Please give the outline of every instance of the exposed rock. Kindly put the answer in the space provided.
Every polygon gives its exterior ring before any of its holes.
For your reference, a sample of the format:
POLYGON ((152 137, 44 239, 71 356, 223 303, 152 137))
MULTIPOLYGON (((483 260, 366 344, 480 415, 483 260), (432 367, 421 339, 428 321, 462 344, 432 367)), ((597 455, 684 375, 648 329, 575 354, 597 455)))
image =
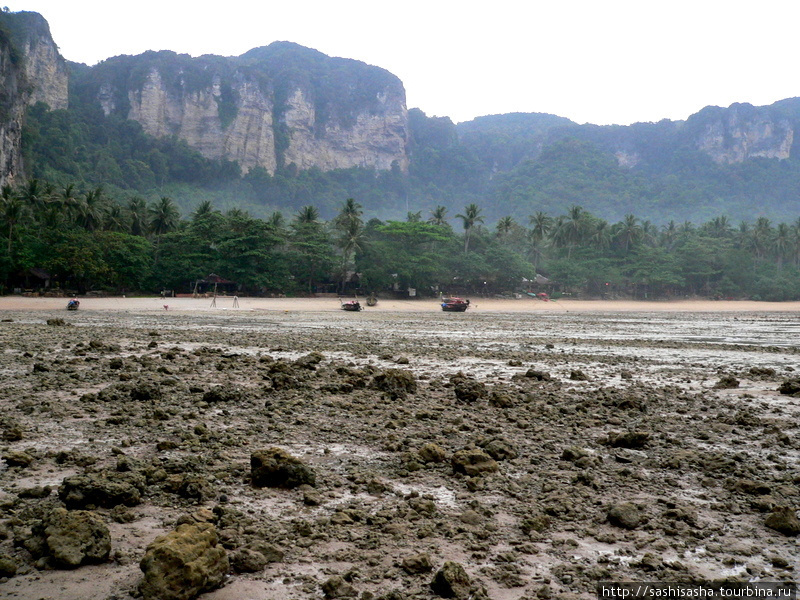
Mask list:
POLYGON ((52 109, 65 109, 68 103, 68 71, 66 63, 51 35, 47 21, 39 13, 25 12, 3 14, 3 31, 13 30, 13 34, 4 33, 3 42, 0 46, 0 87, 3 91, 0 127, 0 185, 20 183, 23 177, 22 150, 22 124, 26 106, 42 102, 52 109))
POLYGON ((74 568, 83 564, 104 562, 108 559, 111 548, 111 543, 109 530, 102 518, 94 512, 86 511, 68 511, 62 508, 56 508, 44 519, 42 525, 45 542, 50 558, 57 567, 74 568))
POLYGON ((436 513, 436 505, 433 499, 421 497, 411 497, 408 501, 410 507, 420 514, 431 516, 436 513))
MULTIPOLYGON (((164 68, 155 56, 149 65, 146 57, 140 56, 136 66, 144 77, 138 88, 117 89, 118 81, 128 81, 128 77, 93 81, 94 92, 106 113, 120 112, 123 107, 118 98, 125 97, 131 110, 122 116, 139 121, 146 133, 156 137, 176 135, 208 158, 237 161, 245 173, 254 167, 261 167, 271 174, 280 166, 294 165, 300 170, 317 168, 323 171, 361 166, 389 171, 394 163, 404 172, 407 167, 408 119, 402 82, 384 70, 351 60, 328 57, 316 51, 286 42, 277 42, 265 48, 257 48, 238 58, 218 58, 215 62, 199 59, 183 68, 205 72, 205 81, 187 80, 164 68), (314 84, 303 84, 282 74, 272 62, 272 56, 288 56, 299 65, 313 62, 318 72, 314 84), (277 98, 275 89, 284 90, 277 98)), ((114 65, 118 72, 132 67, 114 65)))
POLYGON ((406 398, 407 394, 414 394, 417 390, 417 384, 412 372, 400 369, 389 369, 374 376, 372 385, 373 387, 386 393, 393 399, 402 399, 406 398))
POLYGON ((321 494, 309 486, 310 485, 305 484, 304 487, 308 488, 302 490, 303 496, 303 503, 308 506, 317 506, 322 504, 324 500, 321 494))
POLYGON ((714 389, 734 389, 739 387, 740 383, 738 379, 732 375, 728 374, 721 377, 714 385, 714 389))
POLYGON ((726 481, 726 487, 730 489, 751 495, 767 495, 771 493, 771 488, 768 484, 748 479, 736 479, 732 480, 726 481))
POLYGON ((316 486, 316 477, 314 471, 299 459, 279 448, 270 448, 270 449, 253 452, 250 458, 252 482, 256 487, 275 487, 292 488, 304 485, 316 486))
POLYGON ((203 476, 189 474, 181 476, 181 475, 176 476, 178 479, 174 491, 183 498, 199 501, 206 501, 211 499, 216 495, 215 490, 211 483, 203 476))
POLYGON ((71 476, 64 479, 59 489, 59 497, 69 509, 84 508, 92 506, 110 508, 120 504, 133 507, 141 502, 141 495, 145 488, 145 478, 137 473, 109 471, 103 474, 97 473, 71 476))
POLYGON ((321 585, 325 598, 353 598, 358 596, 357 590, 340 576, 337 575, 330 578, 321 585))
POLYGON ((530 369, 525 373, 525 377, 533 379, 539 381, 551 381, 552 379, 551 374, 544 371, 534 369, 530 369))
POLYGON ((484 451, 490 456, 497 461, 501 461, 513 459, 518 457, 518 452, 513 444, 509 440, 502 438, 495 438, 484 443, 480 444, 484 451))
POLYGON ((451 459, 451 464, 455 473, 461 473, 470 476, 475 476, 498 471, 499 467, 496 461, 483 451, 478 449, 466 449, 455 452, 451 459))
POLYGON ((9 555, 0 553, 0 578, 8 577, 12 577, 17 573, 18 565, 15 559, 9 555))
POLYGON ((476 526, 482 524, 485 520, 481 514, 474 510, 468 509, 459 515, 459 521, 465 524, 470 525, 476 526))
POLYGON ((233 570, 238 573, 246 573, 257 572, 263 570, 269 562, 265 556, 261 552, 248 548, 241 548, 231 556, 230 561, 233 570))
POLYGON ((440 463, 446 460, 446 454, 445 450, 435 443, 427 443, 420 448, 418 452, 419 458, 422 463, 440 463))
POLYGON ((770 378, 776 376, 776 372, 775 368, 754 366, 749 369, 748 373, 751 377, 766 378, 770 378))
POLYGON ((24 427, 16 421, 11 419, 0 419, 0 429, 2 429, 2 440, 11 442, 23 440, 25 433, 24 427))
POLYGON ((786 380, 779 386, 778 391, 783 395, 800 396, 800 378, 797 377, 786 380))
POLYGON ((569 446, 562 451, 561 459, 569 461, 575 461, 581 458, 589 456, 589 452, 577 446, 569 446))
POLYGON ((40 499, 48 497, 51 493, 51 489, 50 486, 33 486, 29 487, 20 489, 17 495, 21 498, 27 498, 40 499))
POLYGON ((474 379, 466 376, 461 373, 458 373, 450 378, 457 401, 465 403, 471 403, 488 397, 488 391, 485 384, 474 379))
POLYGON ((533 513, 523 518, 519 525, 524 534, 529 535, 532 533, 541 533, 549 527, 551 523, 550 517, 544 514, 538 513, 533 513))
POLYGON ((406 557, 402 561, 401 566, 403 570, 410 574, 417 574, 430 572, 433 567, 429 553, 422 553, 406 557))
POLYGON ((613 454, 614 460, 619 463, 627 464, 640 462, 647 459, 648 455, 644 451, 627 448, 618 448, 613 454))
POLYGON ((157 538, 147 548, 144 556, 140 563, 144 577, 138 588, 145 600, 189 600, 204 592, 212 590, 221 585, 229 569, 229 561, 224 549, 218 545, 217 531, 213 525, 206 523, 180 525, 171 532, 157 538))
POLYGON ((160 384, 150 381, 139 381, 130 389, 130 396, 132 400, 139 401, 149 401, 161 399, 163 394, 160 384))
POLYGON ((650 438, 650 433, 638 431, 631 431, 629 432, 610 432, 607 437, 607 442, 611 447, 630 448, 640 448, 646 446, 650 438))
POLYGON ((626 502, 611 506, 607 514, 608 521, 613 525, 626 529, 635 529, 641 525, 645 520, 644 516, 638 508, 632 503, 626 502))
POLYGON ((34 457, 23 451, 11 451, 3 455, 3 459, 9 467, 27 467, 34 461, 34 457))
POLYGON ((324 355, 318 352, 312 352, 302 357, 301 357, 294 361, 294 365, 299 368, 313 370, 325 359, 324 355))
POLYGON ((471 580, 461 564, 451 561, 447 561, 437 573, 431 583, 431 587, 434 593, 443 598, 455 598, 461 600, 465 600, 470 597, 471 580))
MULTIPOLYGON (((715 112, 705 111, 705 125, 697 140, 697 148, 708 155, 717 164, 729 164, 740 163, 747 159, 755 157, 785 159, 789 158, 793 142, 794 129, 790 120, 780 117, 776 114, 754 111, 752 106, 744 104, 735 104, 726 109, 715 109, 715 112)), ((699 121, 699 114, 693 118, 699 121)))
POLYGON ((775 508, 767 517, 765 521, 766 526, 787 536, 797 536, 800 532, 800 519, 796 516, 796 511, 789 507, 784 506, 775 508))
POLYGON ((246 396, 245 392, 240 387, 231 385, 219 385, 205 392, 202 398, 204 402, 212 403, 229 402, 241 402, 246 396))
POLYGON ((501 408, 512 408, 516 403, 514 397, 509 392, 498 390, 492 390, 489 397, 489 405, 501 408))

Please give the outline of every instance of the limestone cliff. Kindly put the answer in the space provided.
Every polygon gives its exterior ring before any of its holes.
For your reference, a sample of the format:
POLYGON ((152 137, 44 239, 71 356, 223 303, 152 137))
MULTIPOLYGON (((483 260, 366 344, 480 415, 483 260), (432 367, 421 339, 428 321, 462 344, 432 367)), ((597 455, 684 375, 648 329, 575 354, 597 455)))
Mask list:
POLYGON ((791 120, 774 114, 767 110, 759 110, 749 105, 735 104, 727 109, 707 110, 705 123, 696 141, 697 148, 710 156, 713 161, 719 164, 739 163, 754 157, 782 159, 789 158, 794 139, 794 125, 791 120))
MULTIPOLYGON (((215 76, 208 88, 190 91, 183 89, 173 92, 168 88, 158 68, 151 68, 141 89, 127 91, 130 108, 127 116, 141 124, 145 132, 155 137, 162 137, 176 135, 207 158, 237 161, 245 173, 255 166, 261 166, 272 174, 277 166, 273 120, 273 101, 255 83, 240 78, 235 85, 236 109, 232 121, 226 125, 220 115, 222 88, 220 77, 215 76)), ((108 99, 111 95, 106 87, 101 102, 107 114, 111 111, 108 99)))
POLYGON ((7 13, 3 11, 0 15, 0 184, 12 183, 23 176, 21 137, 25 106, 43 101, 53 109, 67 108, 68 100, 68 72, 66 62, 60 55, 49 31, 49 26, 43 17, 37 13, 29 12, 7 13))
POLYGON ((22 171, 21 150, 21 138, 22 120, 25 106, 23 94, 26 84, 23 72, 19 64, 19 58, 11 42, 0 32, 0 185, 14 182, 20 175, 22 171))
POLYGON ((24 64, 26 77, 30 84, 30 96, 27 103, 32 104, 39 102, 47 104, 52 110, 65 109, 68 105, 68 71, 65 59, 60 54, 56 45, 51 36, 47 22, 39 15, 35 13, 29 13, 36 26, 30 28, 22 43, 22 50, 25 57, 24 64))
POLYGON ((313 168, 328 170, 357 166, 388 170, 395 164, 403 171, 407 168, 408 119, 402 82, 384 70, 352 60, 332 58, 294 44, 279 42, 232 59, 207 56, 194 59, 169 52, 147 53, 138 57, 118 57, 98 65, 89 85, 97 85, 94 96, 106 113, 119 112, 141 124, 145 132, 156 137, 176 136, 208 158, 237 161, 244 172, 259 166, 272 173, 282 166, 303 170, 313 168))

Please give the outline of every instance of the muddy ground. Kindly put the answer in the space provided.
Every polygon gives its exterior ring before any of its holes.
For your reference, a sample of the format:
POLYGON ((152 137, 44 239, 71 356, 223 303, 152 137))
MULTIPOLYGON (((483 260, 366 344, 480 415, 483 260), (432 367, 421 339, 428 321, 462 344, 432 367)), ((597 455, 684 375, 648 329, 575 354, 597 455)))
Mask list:
POLYGON ((796 313, 577 313, 561 314, 319 311, 192 313, 141 311, 57 311, 3 311, 0 326, 0 564, 11 577, 0 577, 0 599, 121 600, 139 596, 140 562, 150 541, 200 514, 213 522, 233 566, 222 588, 202 594, 207 600, 306 599, 326 597, 322 585, 338 574, 348 585, 340 589, 365 599, 434 598, 430 581, 446 560, 461 563, 470 579, 472 597, 505 600, 593 597, 599 581, 796 580, 800 566, 800 547, 790 519, 800 506, 800 399, 777 390, 800 374, 796 313), (134 482, 139 496, 80 506, 98 514, 110 529, 112 552, 105 562, 65 570, 29 542, 44 514, 65 503, 68 479, 77 476, 113 478, 121 474, 134 482), (289 489, 258 487, 251 481, 250 454, 275 446, 306 463, 316 475, 316 485, 289 489), (489 455, 485 471, 465 474, 457 462, 464 449, 489 455), (771 528, 782 506, 787 527, 771 528))

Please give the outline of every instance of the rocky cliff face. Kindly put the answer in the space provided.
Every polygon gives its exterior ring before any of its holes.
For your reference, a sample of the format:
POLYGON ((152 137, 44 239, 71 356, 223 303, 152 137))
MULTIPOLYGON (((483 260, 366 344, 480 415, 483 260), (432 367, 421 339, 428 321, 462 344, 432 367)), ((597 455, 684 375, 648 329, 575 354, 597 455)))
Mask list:
MULTIPOLYGON (((182 90, 170 91, 157 68, 152 68, 141 90, 128 90, 128 100, 130 107, 128 118, 138 121, 146 133, 156 137, 176 135, 207 158, 238 161, 244 173, 259 165, 273 174, 277 166, 273 117, 273 103, 271 98, 252 82, 240 80, 234 89, 238 98, 235 117, 227 126, 223 126, 219 104, 222 93, 220 78, 216 76, 209 88, 190 92, 182 90)), ((108 101, 103 101, 103 106, 107 113, 111 111, 108 101)), ((107 89, 103 95, 106 99, 110 95, 107 89)))
POLYGON ((300 170, 316 168, 324 171, 357 166, 388 170, 395 164, 402 170, 407 170, 408 119, 403 86, 397 78, 378 68, 343 59, 335 59, 293 44, 279 43, 235 59, 210 58, 194 59, 169 53, 153 53, 123 61, 106 61, 100 79, 106 79, 94 94, 107 114, 118 110, 141 124, 145 132, 156 137, 176 136, 208 158, 237 161, 244 172, 259 166, 273 174, 280 166, 293 166, 300 170), (119 70, 127 72, 128 89, 118 90, 119 70), (147 72, 141 84, 133 84, 136 72, 147 72))
POLYGON ((740 163, 748 159, 757 157, 766 158, 785 159, 789 158, 794 139, 794 125, 790 119, 776 116, 765 110, 758 110, 748 105, 734 105, 722 111, 706 123, 696 142, 698 148, 710 156, 713 161, 719 164, 740 163))
POLYGON ((68 91, 69 75, 65 59, 60 55, 58 49, 51 36, 46 22, 42 19, 39 31, 33 32, 26 39, 22 49, 25 55, 25 74, 30 86, 30 96, 27 104, 34 104, 41 101, 46 104, 53 110, 68 108, 68 91))
POLYGON ((313 105, 298 88, 290 98, 288 108, 283 118, 290 135, 290 141, 284 157, 288 165, 294 163, 300 170, 315 167, 325 170, 353 167, 374 167, 380 170, 389 170, 395 161, 403 171, 408 167, 406 148, 408 134, 408 116, 406 111, 404 94, 390 91, 378 97, 382 112, 360 112, 351 126, 344 126, 338 122, 323 124, 322 135, 317 135, 316 111, 313 105))
POLYGON ((0 13, 0 23, 3 27, 0 39, 0 185, 12 184, 23 176, 21 135, 25 106, 44 101, 52 109, 66 108, 68 103, 68 72, 66 62, 60 55, 50 33, 48 24, 40 14, 29 12, 0 13))
POLYGON ((21 137, 22 121, 25 105, 23 95, 25 84, 24 74, 18 63, 14 49, 10 41, 0 36, 0 185, 13 184, 19 177, 22 171, 21 150, 21 137))

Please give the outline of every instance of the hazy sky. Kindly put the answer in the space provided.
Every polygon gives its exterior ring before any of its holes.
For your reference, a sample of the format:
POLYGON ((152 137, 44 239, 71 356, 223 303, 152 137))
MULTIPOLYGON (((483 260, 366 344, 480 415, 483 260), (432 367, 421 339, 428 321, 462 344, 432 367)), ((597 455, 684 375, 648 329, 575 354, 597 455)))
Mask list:
POLYGON ((482 115, 515 112, 540 112, 561 115, 580 123, 615 124, 685 118, 708 105, 727 106, 737 101, 761 105, 800 95, 796 43, 800 4, 795 0, 668 0, 496 0, 483 2, 439 0, 372 1, 352 0, 230 0, 212 3, 169 0, 125 2, 102 0, 29 0, 4 3, 10 9, 39 11, 49 22, 54 39, 66 59, 91 64, 112 56, 166 49, 195 56, 203 54, 236 55, 278 40, 292 41, 333 56, 352 58, 385 68, 399 77, 405 85, 408 107, 418 107, 430 116, 448 116, 458 123, 482 115))

